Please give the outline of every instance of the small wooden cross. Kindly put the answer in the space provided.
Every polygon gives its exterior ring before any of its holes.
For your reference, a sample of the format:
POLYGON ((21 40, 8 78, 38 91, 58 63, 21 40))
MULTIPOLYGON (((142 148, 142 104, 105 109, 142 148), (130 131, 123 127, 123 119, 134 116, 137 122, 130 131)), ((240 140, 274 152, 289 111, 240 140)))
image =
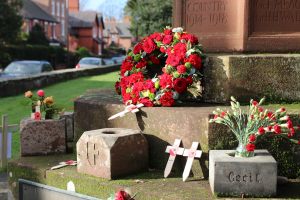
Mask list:
POLYGON ((96 157, 99 156, 99 151, 100 150, 96 149, 96 144, 90 145, 92 146, 92 150, 90 147, 89 149, 89 143, 87 143, 86 146, 86 151, 87 149, 86 154, 87 152, 86 157, 90 164, 91 166, 90 157, 90 153, 93 157, 93 165, 96 165, 96 157))
POLYGON ((202 151, 198 150, 199 142, 193 142, 191 148, 189 149, 185 149, 183 155, 188 157, 187 161, 183 174, 183 181, 186 181, 189 176, 191 168, 192 168, 193 161, 195 157, 198 158, 200 158, 202 154, 202 151))
POLYGON ((73 166, 77 165, 77 161, 71 160, 67 160, 69 161, 61 162, 60 161, 59 165, 52 167, 51 170, 53 170, 61 168, 67 166, 73 166))
POLYGON ((177 155, 182 155, 184 150, 185 149, 180 147, 181 141, 181 139, 175 139, 175 141, 173 145, 174 146, 167 146, 166 150, 165 152, 170 154, 166 167, 164 172, 164 176, 165 178, 169 176, 170 173, 174 163, 176 156, 177 155))
POLYGON ((139 112, 139 108, 143 107, 144 105, 140 103, 140 104, 135 105, 131 104, 125 107, 124 111, 122 111, 108 118, 108 120, 110 120, 114 119, 118 117, 124 117, 125 115, 126 114, 130 112, 135 113, 139 112))

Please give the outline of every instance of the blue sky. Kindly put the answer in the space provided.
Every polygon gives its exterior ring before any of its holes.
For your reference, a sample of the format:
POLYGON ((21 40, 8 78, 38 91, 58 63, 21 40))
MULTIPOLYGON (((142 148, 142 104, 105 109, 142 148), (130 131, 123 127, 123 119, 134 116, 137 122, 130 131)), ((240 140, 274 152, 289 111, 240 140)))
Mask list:
POLYGON ((84 6, 80 8, 83 10, 95 10, 102 13, 104 16, 105 17, 109 17, 113 16, 119 19, 123 16, 123 8, 125 7, 127 0, 81 0, 81 5, 84 6))

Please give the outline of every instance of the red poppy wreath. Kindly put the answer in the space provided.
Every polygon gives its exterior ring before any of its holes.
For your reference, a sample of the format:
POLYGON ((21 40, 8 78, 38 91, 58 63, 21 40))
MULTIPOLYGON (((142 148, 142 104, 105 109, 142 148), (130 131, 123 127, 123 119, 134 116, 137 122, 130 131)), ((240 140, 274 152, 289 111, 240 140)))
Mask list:
POLYGON ((176 102, 180 102, 182 98, 185 98, 190 95, 195 93, 195 89, 200 80, 201 75, 200 70, 202 68, 204 57, 201 46, 199 45, 197 37, 191 34, 184 32, 182 28, 174 28, 166 27, 162 33, 156 32, 146 37, 134 46, 133 50, 128 53, 121 66, 120 79, 115 86, 117 93, 122 95, 124 105, 142 103, 145 107, 160 106, 173 106, 176 102))

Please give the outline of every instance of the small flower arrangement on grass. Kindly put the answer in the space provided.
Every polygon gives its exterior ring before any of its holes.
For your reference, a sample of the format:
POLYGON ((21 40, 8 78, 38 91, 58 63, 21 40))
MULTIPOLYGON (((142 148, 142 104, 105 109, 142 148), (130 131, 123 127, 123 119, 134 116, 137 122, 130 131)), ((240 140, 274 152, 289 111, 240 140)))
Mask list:
POLYGON ((181 27, 176 28, 166 27, 163 32, 156 32, 146 37, 140 42, 135 45, 132 51, 130 51, 121 66, 120 79, 115 85, 117 93, 122 95, 124 104, 142 104, 147 107, 158 106, 173 106, 175 102, 179 102, 182 97, 197 97, 201 95, 197 86, 201 78, 200 70, 203 65, 205 56, 202 51, 202 47, 199 43, 197 37, 184 31, 181 27))
POLYGON ((25 92, 25 97, 31 100, 31 105, 32 109, 33 117, 35 120, 39 120, 42 119, 42 114, 44 111, 44 115, 45 119, 53 119, 63 110, 57 106, 56 107, 53 96, 49 96, 47 97, 45 96, 45 92, 42 90, 38 90, 36 96, 30 91, 25 92))
POLYGON ((238 147, 235 154, 236 157, 250 157, 254 156, 255 145, 256 139, 265 134, 274 134, 278 136, 284 137, 288 139, 293 143, 300 144, 300 140, 294 139, 295 133, 296 130, 300 130, 300 126, 294 126, 289 116, 288 116, 285 108, 281 108, 273 112, 266 110, 261 106, 264 101, 264 97, 258 102, 251 99, 250 104, 248 111, 244 111, 241 107, 239 102, 233 97, 231 97, 231 111, 219 109, 213 112, 214 118, 210 120, 210 123, 217 123, 222 124, 230 128, 236 137, 239 143, 238 147))

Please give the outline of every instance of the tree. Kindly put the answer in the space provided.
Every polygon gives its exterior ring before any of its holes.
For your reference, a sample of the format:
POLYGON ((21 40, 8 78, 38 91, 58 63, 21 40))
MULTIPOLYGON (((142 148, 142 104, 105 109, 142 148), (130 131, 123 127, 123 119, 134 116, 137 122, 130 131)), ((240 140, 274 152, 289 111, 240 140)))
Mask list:
POLYGON ((22 22, 22 18, 19 14, 20 9, 22 5, 22 4, 21 0, 0 0, 0 46, 1 46, 8 43, 13 43, 16 39, 20 31, 20 29, 22 22))
POLYGON ((28 44, 41 45, 49 45, 49 42, 45 35, 45 33, 43 29, 39 24, 35 24, 32 28, 29 34, 28 41, 27 39, 28 44))
POLYGON ((150 0, 152 1, 146 0, 128 0, 125 9, 125 13, 131 17, 131 26, 130 30, 133 35, 137 37, 141 37, 145 36, 154 32, 160 31, 167 26, 171 26, 172 12, 172 0, 150 0))

